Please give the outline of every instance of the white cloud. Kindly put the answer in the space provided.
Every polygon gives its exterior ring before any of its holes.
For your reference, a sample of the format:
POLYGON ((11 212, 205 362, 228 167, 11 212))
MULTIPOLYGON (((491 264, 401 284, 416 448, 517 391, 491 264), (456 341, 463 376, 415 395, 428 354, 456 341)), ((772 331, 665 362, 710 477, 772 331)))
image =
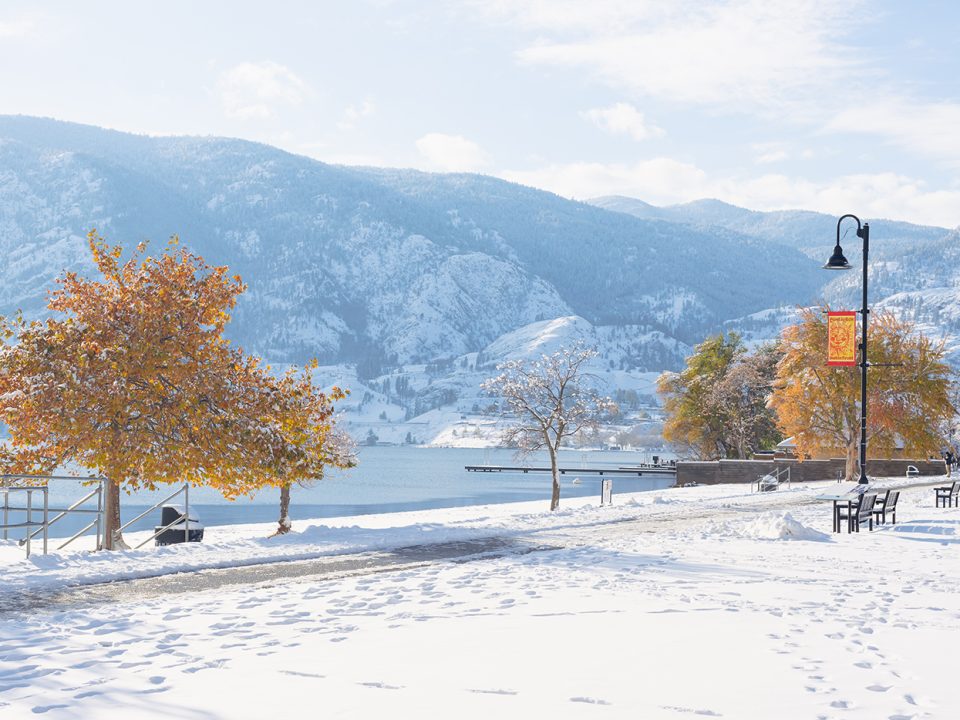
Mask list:
POLYGON ((789 158, 789 154, 784 150, 772 150, 759 154, 754 161, 758 164, 769 164, 783 161, 789 158))
POLYGON ((656 204, 666 204, 691 200, 707 196, 709 189, 706 173, 695 166, 668 158, 658 158, 631 164, 611 164, 584 162, 561 165, 554 165, 531 171, 518 171, 504 173, 506 178, 519 183, 550 190, 564 196, 586 199, 597 196, 614 194, 634 197, 656 204))
MULTIPOLYGON (((650 0, 495 0, 482 3, 486 16, 525 30, 532 39, 517 51, 517 60, 526 65, 577 69, 613 88, 639 98, 658 100, 658 119, 667 123, 669 109, 662 101, 733 114, 834 133, 872 135, 895 146, 927 155, 946 167, 960 167, 960 106, 950 85, 936 84, 938 68, 931 68, 907 90, 896 79, 903 69, 868 36, 874 24, 883 27, 891 14, 864 0, 675 0, 668 2, 650 0)), ((787 159, 780 150, 757 154, 756 163, 765 164, 787 159)))
POLYGON ((790 154, 785 146, 779 143, 755 143, 750 147, 755 153, 754 163, 759 164, 770 164, 780 162, 788 159, 790 154))
POLYGON ((33 19, 26 17, 18 17, 20 18, 9 20, 0 20, 0 38, 21 38, 26 37, 32 34, 36 27, 36 23, 33 19))
POLYGON ((644 115, 629 103, 620 102, 608 107, 591 109, 583 113, 583 116, 605 131, 617 134, 628 134, 636 140, 640 141, 663 136, 665 132, 660 128, 646 122, 644 115))
POLYGON ((536 30, 548 30, 558 32, 577 32, 613 33, 622 31, 624 26, 643 21, 649 21, 662 16, 671 14, 675 9, 674 3, 666 3, 661 0, 597 0, 587 3, 582 0, 483 0, 472 4, 485 16, 504 19, 511 25, 536 30))
POLYGON ((897 219, 952 228, 960 225, 960 189, 930 189, 923 181, 893 173, 842 176, 823 181, 816 181, 779 174, 770 174, 749 178, 738 176, 714 177, 694 165, 667 158, 659 158, 632 164, 576 163, 550 166, 531 171, 506 172, 503 176, 513 181, 581 199, 614 194, 629 196, 659 205, 675 204, 702 198, 716 198, 739 206, 760 210, 807 209, 838 215, 853 211, 862 218, 897 219))
POLYGON ((361 119, 371 116, 377 108, 371 99, 367 98, 359 106, 352 104, 346 108, 337 126, 342 130, 353 130, 361 119))
MULTIPOLYGON (((541 41, 518 52, 523 63, 578 67, 593 71, 610 85, 633 92, 683 102, 722 106, 729 109, 782 109, 784 103, 796 107, 860 66, 855 54, 838 41, 850 29, 848 21, 859 2, 855 0, 734 0, 709 4, 690 1, 672 3, 673 11, 659 15, 643 4, 640 11, 632 11, 627 3, 613 2, 590 3, 603 7, 603 28, 588 24, 578 38, 541 41)), ((535 19, 548 13, 543 7, 535 19)), ((540 21, 550 30, 547 19, 540 21)))
POLYGON ((278 106, 298 106, 306 95, 307 85, 295 74, 283 65, 270 61, 257 63, 247 62, 241 63, 220 74, 218 86, 224 110, 229 117, 245 119, 263 119, 275 117, 278 106))
POLYGON ((920 152, 954 166, 960 166, 960 102, 926 102, 897 97, 889 97, 859 102, 836 114, 825 126, 825 131, 874 134, 912 151, 920 152))
POLYGON ((416 141, 416 146, 421 155, 428 161, 432 168, 452 172, 466 172, 477 171, 489 165, 490 161, 489 156, 475 143, 459 135, 451 135, 439 133, 429 133, 416 141))

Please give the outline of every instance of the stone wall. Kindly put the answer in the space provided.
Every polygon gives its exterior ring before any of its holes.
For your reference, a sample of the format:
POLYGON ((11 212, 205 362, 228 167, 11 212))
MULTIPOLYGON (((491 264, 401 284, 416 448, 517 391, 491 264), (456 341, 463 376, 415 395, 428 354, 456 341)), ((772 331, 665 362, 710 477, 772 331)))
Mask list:
MULTIPOLYGON (((786 467, 790 468, 791 482, 802 482, 825 480, 835 480, 844 472, 845 462, 841 457, 826 460, 812 459, 801 461, 787 459, 763 460, 677 461, 677 485, 685 485, 694 482, 698 484, 749 483, 756 481, 760 476, 786 467)), ((867 466, 869 476, 891 477, 904 476, 908 466, 915 466, 922 476, 933 476, 946 474, 943 460, 898 459, 870 459, 867 466)))

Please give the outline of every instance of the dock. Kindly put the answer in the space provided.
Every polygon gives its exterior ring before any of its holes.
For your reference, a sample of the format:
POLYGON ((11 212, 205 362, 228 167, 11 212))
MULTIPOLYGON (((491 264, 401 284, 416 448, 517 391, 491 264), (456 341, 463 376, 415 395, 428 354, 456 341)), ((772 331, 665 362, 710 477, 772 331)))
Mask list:
MULTIPOLYGON (((650 466, 636 466, 613 468, 559 468, 559 474, 571 474, 584 475, 593 474, 601 476, 606 475, 629 475, 634 476, 655 475, 660 476, 677 474, 675 466, 648 465, 650 466)), ((551 467, 532 467, 488 465, 468 465, 464 468, 469 472, 514 472, 519 473, 542 472, 551 473, 551 467)))

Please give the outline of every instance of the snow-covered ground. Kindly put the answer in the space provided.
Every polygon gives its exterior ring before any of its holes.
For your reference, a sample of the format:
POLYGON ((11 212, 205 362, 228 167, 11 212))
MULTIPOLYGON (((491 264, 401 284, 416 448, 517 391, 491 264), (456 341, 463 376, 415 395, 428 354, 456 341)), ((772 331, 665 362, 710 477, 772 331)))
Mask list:
POLYGON ((562 513, 545 513, 540 503, 449 509, 302 523, 292 536, 264 540, 270 526, 211 527, 203 544, 107 555, 65 554, 22 560, 13 547, 0 550, 0 585, 6 592, 51 589, 66 584, 260 560, 300 558, 429 542, 493 536, 514 538, 538 550, 457 562, 439 562, 347 576, 245 586, 105 605, 0 615, 0 717, 109 718, 258 718, 297 715, 335 717, 441 717, 822 718, 956 718, 960 705, 952 684, 960 628, 959 509, 935 509, 929 487, 904 492, 897 523, 871 533, 830 535, 829 504, 812 500, 835 484, 810 485, 760 495, 738 486, 688 488, 616 497, 613 507, 598 507, 588 499, 566 502, 562 513))

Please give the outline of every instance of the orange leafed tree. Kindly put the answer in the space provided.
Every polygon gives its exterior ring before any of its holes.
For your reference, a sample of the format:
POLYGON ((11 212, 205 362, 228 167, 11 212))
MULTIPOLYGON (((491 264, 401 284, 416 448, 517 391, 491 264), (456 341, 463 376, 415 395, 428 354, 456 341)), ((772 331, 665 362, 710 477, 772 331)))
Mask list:
POLYGON ((213 486, 229 497, 250 492, 265 484, 281 486, 286 478, 315 471, 325 458, 323 441, 329 430, 333 400, 342 396, 338 389, 328 397, 292 373, 277 379, 256 359, 231 346, 222 334, 244 285, 224 267, 213 267, 172 240, 161 256, 148 257, 143 244, 123 263, 121 248, 108 246, 93 230, 87 239, 100 279, 92 280, 67 272, 47 304, 54 316, 44 321, 1 320, 6 342, 0 349, 0 418, 9 427, 12 441, 0 460, 10 471, 44 473, 67 462, 96 471, 108 478, 104 548, 120 547, 120 487, 130 490, 186 481, 213 486))
POLYGON ((266 463, 262 470, 267 483, 280 488, 280 514, 276 534, 285 534, 292 528, 289 514, 291 489, 294 484, 306 485, 323 478, 328 467, 345 468, 355 465, 352 440, 335 425, 333 402, 345 398, 347 393, 336 386, 326 395, 314 385, 311 372, 317 364, 312 363, 302 370, 292 369, 278 379, 269 381, 270 389, 264 396, 264 416, 274 423, 280 445, 264 459, 266 463))
MULTIPOLYGON (((938 451, 942 441, 940 429, 955 412, 950 399, 952 371, 944 361, 944 344, 915 333, 910 325, 888 313, 879 312, 870 316, 868 351, 869 355, 867 411, 868 450, 871 456, 891 456, 899 440, 906 454, 922 457, 938 451)), ((794 436, 799 457, 821 457, 837 451, 844 453, 846 460, 846 480, 852 480, 857 469, 860 434, 859 404, 860 394, 860 367, 827 367, 827 325, 822 311, 804 309, 799 323, 784 329, 781 347, 784 353, 779 365, 770 404, 776 410, 783 433, 794 436)))

